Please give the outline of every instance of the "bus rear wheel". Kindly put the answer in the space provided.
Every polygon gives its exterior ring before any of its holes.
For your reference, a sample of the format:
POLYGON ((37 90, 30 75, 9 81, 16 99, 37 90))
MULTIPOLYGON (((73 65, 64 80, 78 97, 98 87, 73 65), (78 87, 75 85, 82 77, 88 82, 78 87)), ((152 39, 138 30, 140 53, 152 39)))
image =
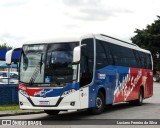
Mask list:
POLYGON ((137 100, 132 101, 128 102, 131 104, 129 105, 134 105, 141 106, 143 103, 144 95, 143 94, 143 90, 141 88, 139 91, 139 95, 137 100))
POLYGON ((102 113, 104 109, 104 95, 100 92, 99 92, 96 99, 96 104, 95 108, 90 108, 88 109, 89 113, 96 115, 102 113))
POLYGON ((138 98, 135 102, 135 104, 139 106, 142 105, 144 97, 143 94, 143 90, 141 88, 139 92, 139 97, 138 98))
POLYGON ((45 110, 43 111, 49 115, 56 115, 61 111, 57 110, 45 110))

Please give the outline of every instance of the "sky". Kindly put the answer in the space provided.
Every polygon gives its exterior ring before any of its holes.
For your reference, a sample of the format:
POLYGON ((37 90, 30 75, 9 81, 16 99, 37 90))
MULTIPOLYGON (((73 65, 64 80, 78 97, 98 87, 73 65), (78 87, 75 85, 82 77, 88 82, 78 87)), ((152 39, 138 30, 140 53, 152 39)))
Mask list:
POLYGON ((22 46, 24 42, 28 41, 64 37, 72 37, 91 33, 95 34, 100 33, 115 37, 126 41, 131 42, 129 39, 135 35, 134 31, 137 29, 144 29, 147 25, 152 23, 157 19, 157 15, 160 15, 160 0, 0 0, 0 44, 8 43, 6 44, 15 48, 22 46))

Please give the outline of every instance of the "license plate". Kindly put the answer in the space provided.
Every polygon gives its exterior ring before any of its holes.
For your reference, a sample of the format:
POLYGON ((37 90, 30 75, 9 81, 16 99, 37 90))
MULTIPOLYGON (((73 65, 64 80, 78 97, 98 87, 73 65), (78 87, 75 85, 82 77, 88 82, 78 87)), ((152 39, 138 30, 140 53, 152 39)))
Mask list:
POLYGON ((39 105, 50 105, 49 101, 39 101, 39 105))

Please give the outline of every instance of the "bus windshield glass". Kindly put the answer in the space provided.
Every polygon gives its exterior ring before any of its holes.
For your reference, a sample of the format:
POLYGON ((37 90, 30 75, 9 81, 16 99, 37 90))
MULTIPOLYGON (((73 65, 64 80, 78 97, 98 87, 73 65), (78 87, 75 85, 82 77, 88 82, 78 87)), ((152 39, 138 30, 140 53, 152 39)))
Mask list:
POLYGON ((65 83, 72 83, 72 82, 77 80, 77 76, 78 66, 77 64, 73 64, 73 51, 74 47, 78 46, 78 42, 68 42, 66 43, 54 43, 39 45, 27 45, 23 46, 22 55, 21 54, 20 73, 20 82, 28 83, 31 85, 35 83, 42 84, 40 83, 45 83, 49 84, 50 83, 53 85, 59 85, 65 83))
POLYGON ((27 45, 23 46, 21 57, 20 68, 20 81, 26 83, 43 83, 44 79, 45 59, 45 54, 47 46, 48 45, 27 45))
POLYGON ((71 83, 77 79, 77 69, 78 65, 74 64, 72 64, 73 60, 73 51, 74 47, 78 46, 78 41, 77 43, 73 42, 74 43, 64 43, 50 44, 48 45, 47 58, 46 62, 45 79, 45 83, 54 83, 58 84, 63 83, 71 83))

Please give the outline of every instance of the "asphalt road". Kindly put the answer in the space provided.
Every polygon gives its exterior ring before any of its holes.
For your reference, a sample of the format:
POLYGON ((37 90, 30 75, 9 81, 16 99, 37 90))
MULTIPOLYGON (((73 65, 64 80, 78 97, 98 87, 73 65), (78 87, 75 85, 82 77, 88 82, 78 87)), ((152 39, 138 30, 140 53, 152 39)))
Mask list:
MULTIPOLYGON (((123 120, 127 122, 125 119, 130 119, 136 121, 142 121, 139 119, 144 119, 148 121, 155 119, 159 119, 159 123, 160 121, 160 83, 154 83, 154 94, 151 98, 145 99, 143 105, 141 106, 132 106, 127 103, 112 105, 114 106, 107 106, 104 112, 100 115, 89 115, 86 111, 72 112, 63 112, 56 116, 50 116, 44 113, 39 114, 25 115, 14 116, 6 117, 1 117, 0 119, 11 119, 30 120, 38 120, 42 121, 42 124, 48 124, 53 123, 52 127, 74 127, 76 124, 76 127, 82 127, 81 125, 85 125, 84 127, 92 127, 91 124, 94 124, 94 127, 100 126, 103 127, 107 126, 108 127, 112 127, 114 126, 112 125, 100 125, 101 123, 104 124, 104 121, 109 123, 113 121, 114 123, 118 121, 120 118, 120 121, 124 121, 123 120)), ((141 127, 160 127, 157 125, 141 125, 141 127)), ((130 127, 133 127, 138 126, 140 125, 130 125, 130 127)), ((122 125, 116 125, 113 127, 117 127, 122 126, 122 125)), ((129 127, 124 125, 123 124, 123 128, 126 127, 126 128, 129 127)), ((46 128, 51 126, 47 125, 49 126, 45 126, 46 128)), ((17 128, 17 126, 13 126, 11 127, 16 127, 17 128)))

